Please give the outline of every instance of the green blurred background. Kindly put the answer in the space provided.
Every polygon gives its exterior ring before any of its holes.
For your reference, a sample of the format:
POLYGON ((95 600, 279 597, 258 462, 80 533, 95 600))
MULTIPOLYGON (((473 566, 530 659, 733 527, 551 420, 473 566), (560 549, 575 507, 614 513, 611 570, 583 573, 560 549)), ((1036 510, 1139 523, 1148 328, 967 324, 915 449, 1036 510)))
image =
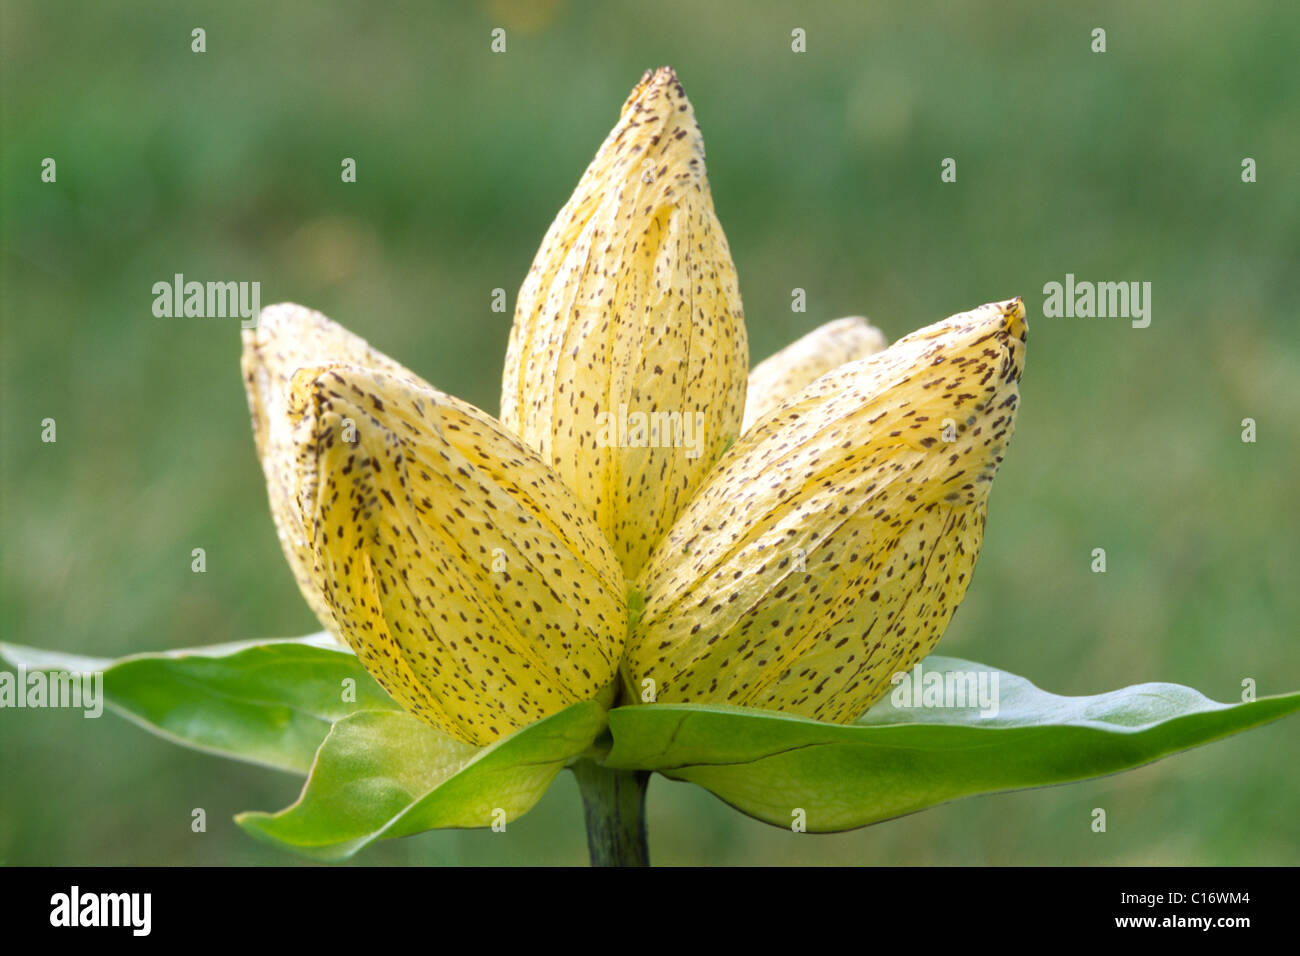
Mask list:
MULTIPOLYGON (((979 570, 939 650, 1004 667, 1060 694, 1090 694, 1148 680, 1173 680, 1232 701, 1250 676, 1264 695, 1300 687, 1300 558, 1297 547, 1300 357, 1295 291, 1300 251, 1300 120, 1295 67, 1300 5, 1267 2, 1102 4, 1088 13, 1041 3, 964 4, 552 3, 381 4, 121 3, 3 0, 3 520, 2 639, 103 656, 317 630, 278 550, 247 420, 236 320, 153 318, 151 284, 172 278, 261 281, 263 304, 289 299, 326 312, 444 389, 495 412, 510 317, 490 311, 492 288, 515 294, 542 237, 645 67, 676 66, 704 130, 712 190, 740 275, 754 359, 835 316, 866 313, 892 337, 983 302, 1023 294, 1032 323, 1018 432, 995 487, 979 570), (1043 284, 1077 278, 1152 282, 1152 326, 1136 331, 1123 319, 1042 318, 1043 284), (958 182, 940 184, 942 158, 957 158, 958 182), (1108 550, 1108 574, 1089 572, 1094 547, 1108 550), (340 183, 341 158, 357 159, 358 182, 340 183), (507 29, 507 53, 489 52, 491 29, 507 29), (191 573, 191 548, 207 549, 207 574, 191 573), (57 159, 57 184, 39 181, 45 156, 57 159), (808 313, 791 312, 792 288, 807 289, 808 313), (1245 156, 1258 161, 1258 184, 1240 181, 1245 156), (1258 443, 1241 442, 1242 418, 1258 421, 1258 443), (207 53, 191 53, 191 29, 206 28, 207 53), (44 417, 57 419, 57 444, 39 440, 44 417), (1096 26, 1107 29, 1108 53, 1089 51, 1096 26), (807 30, 807 53, 791 53, 792 28, 807 30)), ((751 821, 688 785, 655 780, 648 795, 652 858, 661 863, 1293 864, 1298 860, 1300 753, 1295 722, 1276 724, 1116 778, 962 802, 846 835, 798 836, 751 821), (1090 831, 1092 808, 1108 810, 1108 833, 1090 831)), ((0 711, 0 861, 17 864, 296 863, 238 832, 232 814, 291 803, 299 779, 179 749, 110 714, 0 711), (208 833, 190 832, 191 808, 207 809, 208 833)), ((576 786, 566 773, 536 808, 502 835, 475 831, 426 834, 373 847, 357 863, 582 863, 586 858, 576 786)))

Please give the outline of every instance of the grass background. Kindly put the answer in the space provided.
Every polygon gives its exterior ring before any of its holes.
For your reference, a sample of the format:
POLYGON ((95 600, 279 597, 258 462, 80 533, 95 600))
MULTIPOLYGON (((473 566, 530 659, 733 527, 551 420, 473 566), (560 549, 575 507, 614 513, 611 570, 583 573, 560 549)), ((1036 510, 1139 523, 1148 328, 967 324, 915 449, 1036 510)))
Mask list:
MULTIPOLYGON (((327 313, 444 389, 495 412, 510 317, 489 311, 493 287, 515 294, 541 238, 646 66, 675 65, 704 129, 714 199, 738 267, 755 361, 826 319, 866 313, 892 337, 983 302, 1023 294, 1032 323, 1018 432, 992 494, 988 530, 975 580, 939 650, 1008 668, 1057 693, 1087 694, 1148 680, 1175 680, 1227 701, 1253 676, 1262 695, 1300 687, 1298 508, 1300 336, 1294 289, 1300 255, 1300 110, 1294 77, 1300 6, 1267 2, 1098 4, 1090 13, 1058 5, 662 3, 271 4, 4 0, 0 74, 3 286, 0 632, 6 640, 103 656, 316 630, 279 552, 252 443, 239 373, 237 321, 153 318, 151 284, 172 278, 261 281, 263 304, 292 299, 327 313), (1080 279, 1152 282, 1152 326, 1136 331, 1123 319, 1042 318, 1042 286, 1070 272, 1080 279), (357 159, 358 183, 340 183, 342 157, 357 159), (942 158, 957 158, 958 182, 940 184, 942 158), (508 52, 491 54, 489 32, 506 27, 508 52), (191 548, 207 549, 207 574, 191 573, 191 548), (1108 573, 1089 572, 1094 547, 1107 549, 1108 573), (792 288, 807 289, 808 313, 791 313, 792 288), (1258 183, 1241 183, 1244 156, 1258 160, 1258 183), (39 441, 44 417, 57 419, 57 444, 39 441), (45 156, 57 159, 57 184, 39 181, 45 156), (190 52, 193 27, 207 29, 207 53, 190 52), (1242 418, 1257 420, 1258 443, 1241 442, 1242 418), (791 53, 792 28, 807 30, 807 53, 791 53), (1107 29, 1107 53, 1089 50, 1096 26, 1107 29)), ((660 863, 1284 864, 1297 862, 1297 733, 1282 723, 1124 775, 1062 788, 973 799, 847 835, 798 836, 750 821, 689 786, 657 779, 649 794, 652 857, 660 863), (1091 833, 1092 808, 1108 810, 1108 833, 1091 833)), ((112 716, 89 722, 73 711, 0 711, 0 862, 35 864, 296 862, 243 836, 229 819, 238 809, 278 809, 297 796, 298 779, 178 749, 112 716), (191 808, 207 809, 208 833, 190 832, 191 808)), ((576 787, 568 774, 507 834, 450 831, 390 842, 363 853, 359 863, 581 863, 585 857, 576 787)))

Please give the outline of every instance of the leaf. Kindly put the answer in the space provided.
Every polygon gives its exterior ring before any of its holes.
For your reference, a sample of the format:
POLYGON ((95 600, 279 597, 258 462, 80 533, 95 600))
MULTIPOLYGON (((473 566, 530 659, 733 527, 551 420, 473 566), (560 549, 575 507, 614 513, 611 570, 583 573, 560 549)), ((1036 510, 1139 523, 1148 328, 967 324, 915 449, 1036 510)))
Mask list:
POLYGON ((318 860, 343 860, 375 840, 408 835, 432 828, 490 826, 494 821, 516 819, 535 804, 561 769, 572 759, 587 750, 605 727, 606 710, 594 700, 574 704, 484 748, 457 741, 402 711, 359 712, 338 721, 322 745, 300 798, 278 814, 252 812, 239 815, 236 822, 252 835, 318 860))
POLYGON ((656 770, 672 778, 696 783, 750 816, 781 827, 791 826, 796 808, 804 809, 808 831, 829 832, 864 826, 966 796, 1064 783, 1127 770, 1281 717, 1300 709, 1300 692, 1239 704, 1219 704, 1184 686, 1152 682, 1090 697, 1062 697, 1042 691, 1024 678, 957 658, 929 657, 921 665, 926 672, 985 674, 990 690, 996 675, 997 716, 980 717, 980 708, 897 708, 888 696, 852 725, 834 725, 774 712, 706 705, 666 704, 620 707, 609 712, 614 745, 604 762, 614 768, 656 770))
POLYGON ((10 644, 0 644, 0 656, 31 671, 103 672, 104 695, 108 706, 154 733, 185 746, 288 771, 306 774, 333 721, 357 710, 396 709, 397 705, 368 674, 351 652, 323 633, 297 639, 241 642, 191 649, 134 655, 116 660, 78 656, 10 644), (355 680, 355 702, 343 701, 343 680, 355 680))

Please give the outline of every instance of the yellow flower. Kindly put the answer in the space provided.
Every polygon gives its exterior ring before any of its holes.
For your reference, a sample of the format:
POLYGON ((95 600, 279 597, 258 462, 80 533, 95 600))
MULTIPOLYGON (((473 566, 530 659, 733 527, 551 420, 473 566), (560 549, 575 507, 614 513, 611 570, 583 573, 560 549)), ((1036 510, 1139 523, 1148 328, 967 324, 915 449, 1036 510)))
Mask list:
POLYGON ((646 74, 623 106, 621 116, 547 233, 519 294, 504 375, 500 419, 542 455, 595 515, 629 577, 635 574, 722 451, 739 434, 744 406, 748 349, 735 268, 712 202, 705 171, 703 141, 691 107, 672 69, 646 74), (682 442, 650 444, 648 430, 656 421, 682 433, 682 442), (625 421, 646 423, 647 443, 615 439, 625 421))
POLYGON ((1013 431, 1026 332, 1023 304, 1017 299, 982 307, 912 333, 889 348, 836 369, 795 393, 758 421, 722 460, 656 551, 637 582, 646 604, 626 650, 625 671, 634 692, 648 681, 657 701, 706 701, 781 710, 835 722, 852 721, 886 691, 891 674, 908 668, 932 649, 966 590, 981 542, 989 487, 1013 431))
POLYGON ((281 544, 304 596, 321 621, 407 710, 458 739, 484 745, 581 699, 613 703, 619 683, 632 700, 693 701, 766 707, 833 721, 853 720, 937 640, 967 587, 980 545, 989 486, 1013 429, 1026 331, 1020 300, 984 306, 915 332, 891 346, 864 319, 840 319, 810 333, 750 371, 736 273, 709 195, 698 126, 675 74, 666 68, 645 76, 546 237, 521 290, 504 375, 501 421, 438 390, 327 318, 295 305, 273 306, 244 335, 243 367, 258 451, 281 544))
POLYGON ((625 584, 612 552, 591 517, 549 467, 486 413, 438 391, 329 320, 293 305, 264 310, 258 328, 245 332, 244 362, 254 426, 282 543, 306 599, 328 630, 349 644, 369 671, 409 711, 461 740, 483 745, 580 700, 609 697, 626 634, 625 584))

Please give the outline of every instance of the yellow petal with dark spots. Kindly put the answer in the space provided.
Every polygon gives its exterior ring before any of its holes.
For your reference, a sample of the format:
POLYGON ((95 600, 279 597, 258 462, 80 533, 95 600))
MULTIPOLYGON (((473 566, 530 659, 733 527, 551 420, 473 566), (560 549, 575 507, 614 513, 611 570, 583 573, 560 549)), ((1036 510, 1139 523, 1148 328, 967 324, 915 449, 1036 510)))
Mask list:
POLYGON ((504 374, 501 419, 558 472, 599 522, 627 575, 634 575, 725 448, 740 431, 749 361, 742 308, 732 256, 715 213, 705 171, 703 142, 690 105, 672 69, 665 68, 645 76, 624 105, 620 119, 550 227, 519 294, 504 374))
POLYGON ((628 643, 623 674, 637 694, 650 678, 658 701, 722 703, 781 710, 838 723, 853 720, 888 689, 891 674, 909 667, 932 649, 966 591, 980 549, 989 487, 1013 433, 1026 334, 1024 305, 1018 299, 980 307, 915 332, 880 352, 827 373, 768 413, 728 453, 652 556, 637 583, 645 608, 628 643))
POLYGON ((295 499, 315 557, 313 576, 344 637, 377 680, 410 712, 462 740, 482 746, 582 699, 608 699, 627 632, 624 584, 618 564, 598 528, 572 493, 540 458, 482 411, 426 386, 370 368, 334 366, 299 370, 293 381, 290 417, 300 425, 295 499))
POLYGON ((742 433, 748 430, 754 422, 802 388, 828 372, 848 362, 869 356, 885 348, 888 343, 883 333, 862 317, 845 317, 822 325, 756 365, 750 372, 742 433))
POLYGON ((376 369, 424 385, 419 377, 372 347, 360 338, 318 312, 288 302, 263 308, 257 327, 242 331, 242 367, 258 455, 264 471, 272 515, 284 553, 305 600, 326 629, 338 637, 340 631, 311 576, 312 559, 310 543, 293 500, 296 447, 301 441, 289 416, 289 386, 294 375, 300 368, 335 363, 346 363, 376 369))

